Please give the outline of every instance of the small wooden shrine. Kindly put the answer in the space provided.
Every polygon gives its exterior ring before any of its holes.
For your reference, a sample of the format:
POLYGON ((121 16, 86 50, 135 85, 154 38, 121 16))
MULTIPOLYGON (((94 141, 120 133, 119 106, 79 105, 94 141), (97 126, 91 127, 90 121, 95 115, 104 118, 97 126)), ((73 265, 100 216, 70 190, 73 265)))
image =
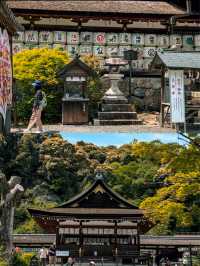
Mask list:
POLYGON ((87 81, 90 76, 94 76, 94 71, 86 64, 80 60, 77 54, 74 59, 68 64, 67 64, 59 74, 59 76, 63 79, 64 83, 64 94, 62 100, 62 124, 66 125, 71 124, 88 124, 88 106, 89 100, 86 96, 87 85, 87 81))
POLYGON ((169 121, 172 125, 175 124, 181 127, 181 123, 185 125, 185 132, 186 130, 186 126, 199 127, 200 125, 200 52, 198 51, 187 52, 171 51, 166 51, 161 53, 157 53, 152 62, 151 67, 152 69, 156 69, 161 71, 162 76, 161 95, 161 116, 160 123, 163 128, 165 123, 169 121))
POLYGON ((143 211, 130 203, 116 193, 107 186, 100 176, 89 188, 65 203, 55 208, 45 210, 33 209, 29 209, 29 212, 39 225, 49 233, 56 233, 56 246, 58 261, 64 259, 69 256, 75 257, 76 260, 85 261, 91 260, 98 261, 123 263, 124 262, 130 263, 143 262, 147 262, 149 258, 140 254, 140 235, 149 230, 150 224, 144 217, 143 211))

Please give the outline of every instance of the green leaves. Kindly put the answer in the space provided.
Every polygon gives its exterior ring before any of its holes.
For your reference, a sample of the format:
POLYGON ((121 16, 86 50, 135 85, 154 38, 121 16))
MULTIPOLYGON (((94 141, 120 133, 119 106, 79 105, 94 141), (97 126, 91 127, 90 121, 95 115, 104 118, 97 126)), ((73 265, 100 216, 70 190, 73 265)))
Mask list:
POLYGON ((23 136, 13 134, 5 138, 0 136, 0 163, 3 167, 4 172, 8 175, 20 175, 23 179, 23 184, 26 189, 23 204, 17 209, 16 216, 16 231, 21 233, 26 231, 33 232, 38 232, 41 230, 30 217, 27 211, 27 207, 35 207, 47 208, 67 200, 79 192, 83 189, 83 185, 87 186, 94 181, 94 178, 96 169, 100 169, 105 172, 106 181, 113 189, 123 196, 129 201, 144 209, 147 217, 155 223, 155 227, 151 231, 151 233, 162 234, 171 234, 182 231, 200 231, 200 179, 200 152, 195 147, 191 146, 186 148, 175 144, 163 144, 159 142, 146 143, 142 142, 135 142, 131 144, 124 145, 120 148, 112 147, 100 147, 82 142, 73 145, 63 140, 59 134, 43 135, 27 134, 23 136))

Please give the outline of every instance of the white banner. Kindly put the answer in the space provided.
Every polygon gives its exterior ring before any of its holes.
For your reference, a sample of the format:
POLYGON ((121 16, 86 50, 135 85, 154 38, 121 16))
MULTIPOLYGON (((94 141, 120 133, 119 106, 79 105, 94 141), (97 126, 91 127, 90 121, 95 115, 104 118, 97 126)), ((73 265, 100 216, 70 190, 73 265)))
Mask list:
POLYGON ((184 83, 184 74, 183 70, 169 70, 169 75, 170 89, 171 109, 171 122, 174 123, 185 123, 185 102, 184 83))

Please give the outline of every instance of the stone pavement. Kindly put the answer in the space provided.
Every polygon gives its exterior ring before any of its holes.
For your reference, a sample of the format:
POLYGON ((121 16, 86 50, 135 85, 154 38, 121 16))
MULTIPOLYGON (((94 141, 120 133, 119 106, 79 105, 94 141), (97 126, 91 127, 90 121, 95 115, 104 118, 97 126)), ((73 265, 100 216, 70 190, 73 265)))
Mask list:
MULTIPOLYGON (((78 126, 57 124, 58 125, 44 125, 44 131, 67 132, 77 132, 81 133, 81 132, 85 133, 87 132, 91 133, 110 132, 128 133, 133 132, 161 132, 165 133, 170 132, 174 132, 176 131, 170 128, 162 128, 158 126, 144 125, 137 125, 109 126, 94 126, 82 125, 78 126)), ((24 128, 12 128, 11 132, 23 132, 24 128)), ((33 134, 36 130, 35 128, 32 130, 33 134)))

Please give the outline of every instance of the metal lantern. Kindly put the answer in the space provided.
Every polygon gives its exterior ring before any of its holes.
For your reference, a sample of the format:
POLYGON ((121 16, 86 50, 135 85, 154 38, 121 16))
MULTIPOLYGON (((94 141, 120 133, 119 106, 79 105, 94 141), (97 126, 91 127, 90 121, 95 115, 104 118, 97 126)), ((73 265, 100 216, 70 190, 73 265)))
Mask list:
POLYGON ((124 51, 124 59, 129 61, 136 60, 137 60, 138 54, 137 56, 137 51, 133 50, 128 50, 124 51))
POLYGON ((129 65, 129 100, 130 102, 131 94, 132 94, 131 89, 131 85, 132 69, 132 60, 137 60, 138 55, 137 51, 133 50, 127 50, 125 51, 124 52, 124 59, 128 61, 129 65))

